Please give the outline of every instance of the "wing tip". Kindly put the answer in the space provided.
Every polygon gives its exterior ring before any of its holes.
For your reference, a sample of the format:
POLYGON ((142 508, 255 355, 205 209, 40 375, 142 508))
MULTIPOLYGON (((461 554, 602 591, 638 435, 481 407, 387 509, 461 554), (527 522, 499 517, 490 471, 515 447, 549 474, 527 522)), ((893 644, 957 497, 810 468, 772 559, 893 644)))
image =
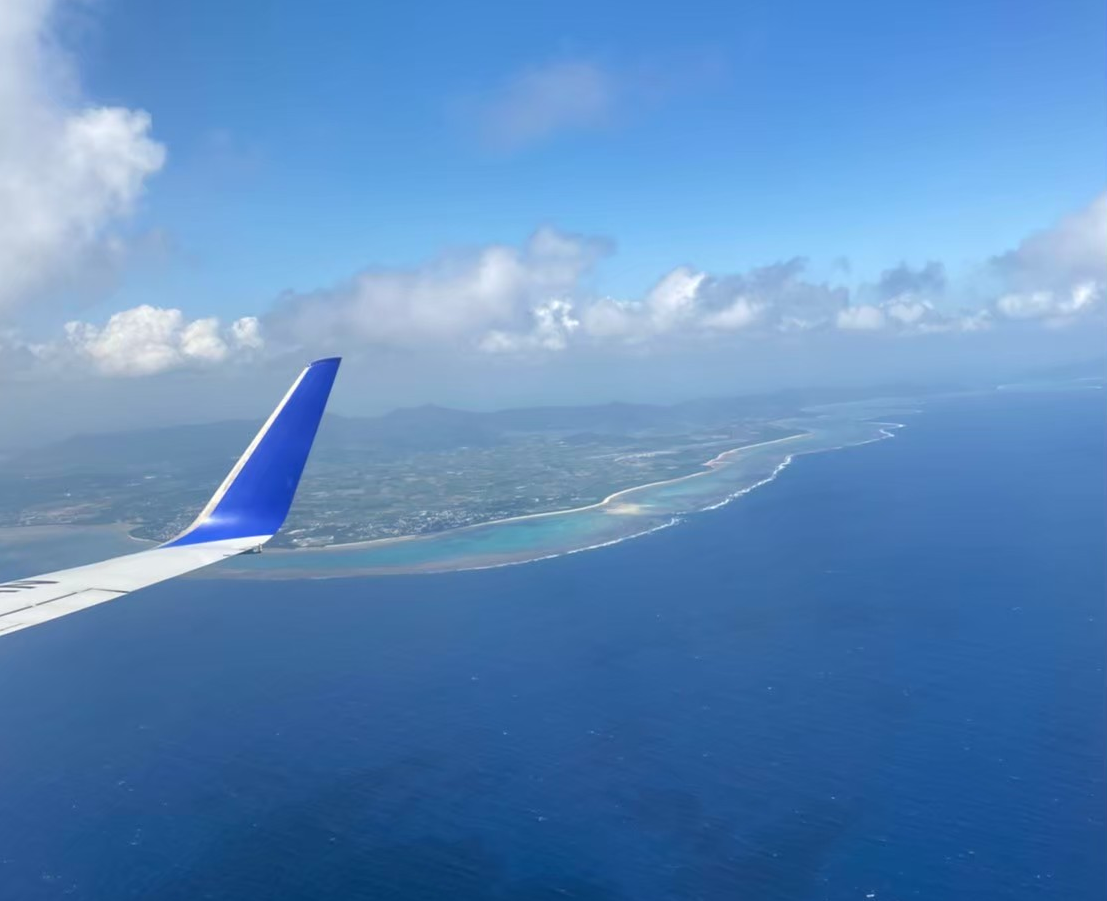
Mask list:
POLYGON ((304 369, 207 504, 190 526, 164 546, 195 544, 227 539, 235 540, 263 536, 261 544, 278 531, 287 516, 328 400, 340 361, 338 356, 311 361, 304 369))

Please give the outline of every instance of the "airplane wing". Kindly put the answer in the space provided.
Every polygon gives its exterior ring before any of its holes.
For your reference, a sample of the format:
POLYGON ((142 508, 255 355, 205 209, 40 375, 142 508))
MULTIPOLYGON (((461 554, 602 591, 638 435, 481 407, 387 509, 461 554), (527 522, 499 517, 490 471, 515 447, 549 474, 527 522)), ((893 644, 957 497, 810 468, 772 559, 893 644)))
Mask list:
POLYGON ((339 366, 339 357, 314 361, 303 370, 196 520, 178 536, 156 548, 83 566, 0 584, 0 634, 5 634, 117 598, 135 590, 187 573, 242 553, 257 550, 275 535, 288 513, 339 366))

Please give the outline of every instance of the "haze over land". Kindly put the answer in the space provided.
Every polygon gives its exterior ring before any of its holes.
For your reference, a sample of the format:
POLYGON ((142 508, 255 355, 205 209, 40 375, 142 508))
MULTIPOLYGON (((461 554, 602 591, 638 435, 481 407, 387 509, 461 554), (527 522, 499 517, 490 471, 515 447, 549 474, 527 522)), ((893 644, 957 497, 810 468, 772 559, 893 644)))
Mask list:
MULTIPOLYGON (((882 389, 824 389, 688 401, 671 405, 623 404, 521 408, 482 413, 432 406, 397 410, 374 419, 326 415, 291 513, 272 546, 309 548, 441 533, 492 522, 589 507, 628 490, 705 473, 734 449, 774 444, 766 468, 756 463, 688 498, 657 502, 649 492, 632 492, 623 503, 606 505, 606 512, 626 516, 624 524, 598 522, 574 535, 533 536, 507 556, 534 557, 640 533, 678 516, 718 504, 770 476, 796 454, 862 443, 890 433, 880 424, 946 396, 987 396, 996 390, 1101 390, 1107 381, 1107 361, 1096 361, 1024 375, 1003 386, 886 386, 882 389)), ((59 442, 9 454, 0 469, 0 527, 124 525, 133 538, 166 541, 186 527, 261 424, 256 421, 229 421, 209 424, 78 435, 59 442)), ((440 564, 448 568, 471 560, 473 553, 449 547, 440 564)))
MULTIPOLYGON (((798 433, 779 420, 797 415, 805 404, 855 397, 857 393, 826 390, 687 402, 671 406, 614 404, 591 407, 525 408, 486 413, 431 407, 401 410, 373 419, 326 416, 291 517, 275 544, 306 546, 429 533, 489 521, 592 504, 619 490, 701 471, 705 462, 730 449, 798 433)), ((260 424, 246 421, 80 436, 9 456, 0 475, 0 526, 128 523, 134 536, 164 540, 184 529, 260 424)))

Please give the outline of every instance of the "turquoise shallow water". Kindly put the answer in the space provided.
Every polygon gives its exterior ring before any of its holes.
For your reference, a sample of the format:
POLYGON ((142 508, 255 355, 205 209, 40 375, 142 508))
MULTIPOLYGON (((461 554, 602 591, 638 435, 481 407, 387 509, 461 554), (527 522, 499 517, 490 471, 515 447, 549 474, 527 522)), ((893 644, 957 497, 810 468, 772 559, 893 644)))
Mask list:
POLYGON ((384 574, 458 570, 524 562, 603 546, 677 524, 683 516, 721 505, 773 479, 796 456, 868 443, 893 436, 897 418, 911 411, 902 401, 879 400, 817 408, 804 417, 780 422, 783 427, 796 430, 799 435, 725 452, 692 476, 625 490, 601 505, 484 524, 428 536, 323 549, 269 552, 240 558, 221 567, 218 577, 242 576, 266 578, 384 574))

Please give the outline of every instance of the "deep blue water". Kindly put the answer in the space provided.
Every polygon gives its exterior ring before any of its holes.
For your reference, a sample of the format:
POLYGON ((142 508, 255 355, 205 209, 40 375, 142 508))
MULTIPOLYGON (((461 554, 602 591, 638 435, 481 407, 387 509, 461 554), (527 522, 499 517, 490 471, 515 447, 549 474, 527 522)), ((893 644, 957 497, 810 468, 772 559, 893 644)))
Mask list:
POLYGON ((1104 759, 1107 478, 1103 399, 1092 391, 957 401, 927 410, 891 441, 799 459, 781 478, 726 508, 691 517, 681 526, 603 550, 483 572, 319 582, 179 581, 0 640, 0 899, 786 899, 1097 899, 1107 896, 1104 759))

